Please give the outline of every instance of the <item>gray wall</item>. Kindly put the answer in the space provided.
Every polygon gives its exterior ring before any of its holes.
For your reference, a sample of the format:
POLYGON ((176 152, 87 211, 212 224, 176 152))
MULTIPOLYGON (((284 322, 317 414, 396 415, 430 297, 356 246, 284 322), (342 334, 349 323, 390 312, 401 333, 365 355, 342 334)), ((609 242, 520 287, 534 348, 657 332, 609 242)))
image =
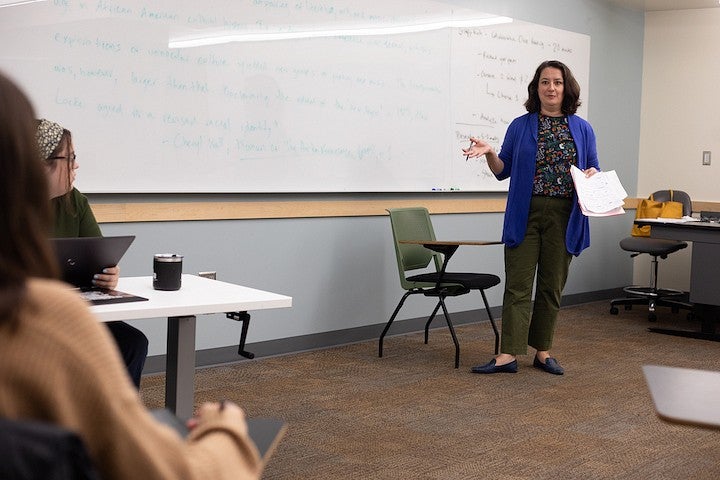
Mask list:
MULTIPOLYGON (((102 224, 104 235, 134 234, 138 237, 121 264, 123 275, 151 275, 153 253, 170 252, 185 254, 184 273, 217 270, 218 279, 293 296, 293 308, 253 313, 248 343, 255 343, 337 331, 340 338, 346 330, 385 323, 401 295, 387 216, 342 218, 102 224)), ((596 131, 602 169, 616 169, 631 197, 637 182, 637 168, 643 45, 643 14, 623 10, 596 0, 497 1, 449 1, 445 2, 590 35, 591 45, 589 119, 596 131)), ((565 295, 614 289, 632 282, 632 263, 616 244, 630 230, 632 215, 591 220, 592 247, 573 262, 565 295)), ((452 214, 433 217, 437 237, 453 239, 500 239, 503 214, 452 214)), ((92 202, 160 201, 295 200, 406 198, 390 194, 376 195, 339 195, 165 196, 127 196, 93 195, 92 202)), ((197 340, 198 350, 236 345, 240 326, 220 315, 199 317, 197 340)), ((502 246, 462 247, 453 259, 454 268, 495 273, 503 277, 502 246)), ((165 324, 152 319, 132 322, 149 335, 151 356, 165 353, 165 324)), ((411 299, 401 314, 402 319, 425 316, 433 306, 429 299, 411 299)), ((474 310, 482 303, 479 298, 471 295, 449 301, 451 312, 474 310)), ((501 306, 502 290, 502 285, 488 292, 491 306, 501 306)), ((413 195, 419 205, 430 195, 413 195)), ((456 194, 473 198, 484 195, 456 194)), ((527 65, 530 74, 536 65, 527 65)))

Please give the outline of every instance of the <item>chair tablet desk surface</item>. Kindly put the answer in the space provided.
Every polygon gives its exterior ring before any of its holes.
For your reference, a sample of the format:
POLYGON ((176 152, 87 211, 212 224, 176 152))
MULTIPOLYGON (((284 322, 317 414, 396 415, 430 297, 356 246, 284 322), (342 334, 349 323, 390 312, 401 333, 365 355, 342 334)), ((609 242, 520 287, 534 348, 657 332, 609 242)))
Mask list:
POLYGON ((443 263, 440 271, 444 273, 451 258, 458 248, 462 245, 473 245, 478 246, 503 244, 499 241, 488 241, 466 240, 399 240, 398 243, 405 244, 423 245, 426 248, 444 255, 443 263))
POLYGON ((427 245, 427 249, 433 246, 441 246, 439 247, 448 246, 473 245, 491 245, 500 244, 503 242, 497 241, 489 241, 467 240, 399 240, 399 243, 410 244, 414 244, 427 245))
POLYGON ((148 301, 111 304, 90 306, 91 310, 101 322, 144 318, 167 317, 168 321, 166 368, 166 406, 183 420, 192 416, 194 392, 195 346, 195 315, 292 307, 291 297, 183 273, 181 289, 176 291, 164 291, 154 290, 152 276, 119 278, 118 290, 147 298, 148 301))
POLYGON ((398 243, 405 244, 413 244, 422 245, 427 248, 445 255, 445 266, 450 258, 461 245, 473 245, 478 246, 503 244, 499 241, 487 241, 465 240, 399 240, 398 243))

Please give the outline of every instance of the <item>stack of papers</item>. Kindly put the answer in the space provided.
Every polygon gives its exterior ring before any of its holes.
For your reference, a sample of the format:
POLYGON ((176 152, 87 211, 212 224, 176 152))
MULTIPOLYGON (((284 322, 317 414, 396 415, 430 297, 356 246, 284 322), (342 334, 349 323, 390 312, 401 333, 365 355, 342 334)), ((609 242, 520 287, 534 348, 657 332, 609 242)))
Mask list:
POLYGON ((618 177, 614 170, 605 172, 598 172, 593 175, 588 177, 578 168, 573 165, 571 168, 571 173, 579 201, 580 206, 583 214, 587 216, 594 216, 596 217, 618 215, 626 213, 623 207, 627 193, 620 182, 618 177))
POLYGON ((78 291, 81 297, 93 305, 99 305, 117 303, 122 303, 140 301, 146 301, 149 299, 116 290, 105 289, 97 287, 90 287, 86 288, 74 289, 78 291))

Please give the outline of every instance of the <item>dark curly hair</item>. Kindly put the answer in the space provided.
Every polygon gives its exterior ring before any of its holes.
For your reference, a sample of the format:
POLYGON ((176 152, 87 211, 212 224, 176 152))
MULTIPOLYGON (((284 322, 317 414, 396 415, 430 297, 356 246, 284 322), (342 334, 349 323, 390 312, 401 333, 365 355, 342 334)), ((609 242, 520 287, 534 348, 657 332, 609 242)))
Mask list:
POLYGON ((545 68, 556 68, 562 72, 564 86, 561 110, 563 114, 568 115, 575 114, 578 108, 581 104, 580 97, 580 86, 569 68, 562 62, 555 60, 550 60, 542 63, 537 67, 535 74, 528 86, 528 98, 524 105, 528 112, 537 113, 541 111, 541 105, 538 90, 540 75, 545 68))

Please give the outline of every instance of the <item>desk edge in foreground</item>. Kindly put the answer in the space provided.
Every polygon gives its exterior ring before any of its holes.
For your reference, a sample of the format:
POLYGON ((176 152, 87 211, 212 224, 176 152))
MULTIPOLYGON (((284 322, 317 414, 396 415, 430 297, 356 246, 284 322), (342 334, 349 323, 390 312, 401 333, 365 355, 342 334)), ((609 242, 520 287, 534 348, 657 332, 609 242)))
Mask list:
MULTIPOLYGON (((679 375, 691 375, 695 377, 715 377, 718 381, 717 389, 720 390, 720 372, 658 365, 643 365, 642 369, 656 414, 662 419, 671 423, 714 429, 720 429, 720 417, 713 419, 707 419, 697 415, 697 408, 685 399, 679 397, 677 403, 681 404, 687 413, 683 411, 675 412, 672 406, 674 400, 667 398, 666 391, 671 391, 675 395, 689 395, 682 386, 682 382, 675 381, 671 378, 664 383, 659 383, 664 375, 675 373, 675 378, 679 375), (670 386, 675 387, 669 390, 670 386)), ((689 378, 683 378, 686 382, 689 378)), ((706 387, 705 382, 701 384, 706 387)))

